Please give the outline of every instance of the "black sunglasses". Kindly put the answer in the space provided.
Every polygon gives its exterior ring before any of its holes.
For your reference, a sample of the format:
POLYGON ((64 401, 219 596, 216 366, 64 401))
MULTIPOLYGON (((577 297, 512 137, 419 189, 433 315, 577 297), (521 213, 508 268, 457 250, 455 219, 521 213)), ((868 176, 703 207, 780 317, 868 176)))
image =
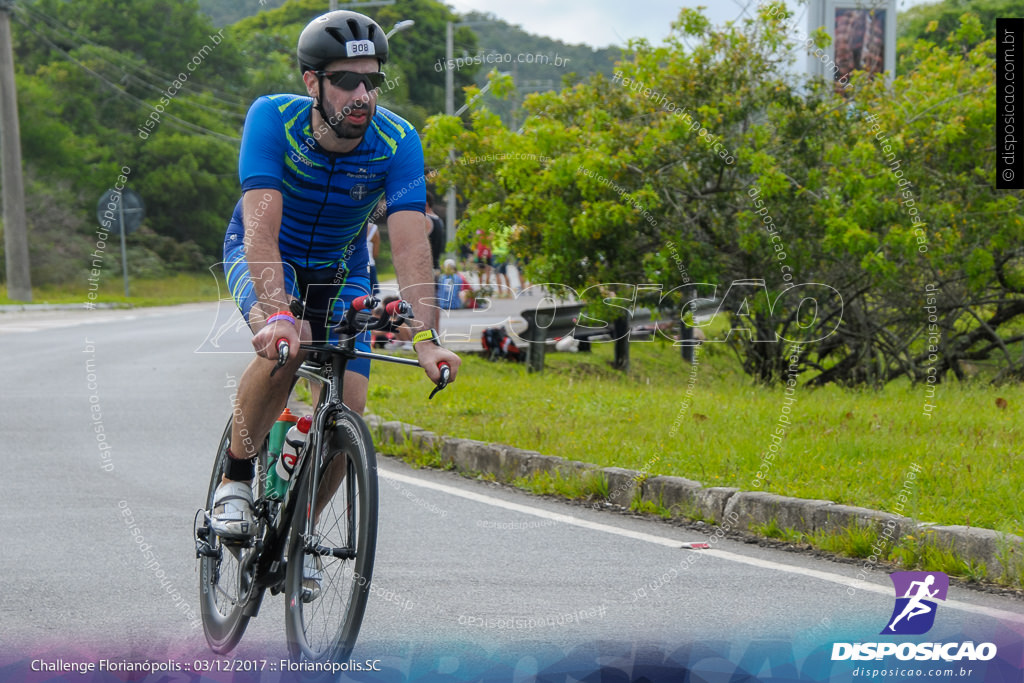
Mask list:
POLYGON ((384 72, 376 72, 364 73, 348 71, 315 71, 317 77, 326 77, 332 85, 347 91, 352 91, 356 89, 360 83, 363 83, 368 91, 378 88, 385 83, 386 78, 384 72))

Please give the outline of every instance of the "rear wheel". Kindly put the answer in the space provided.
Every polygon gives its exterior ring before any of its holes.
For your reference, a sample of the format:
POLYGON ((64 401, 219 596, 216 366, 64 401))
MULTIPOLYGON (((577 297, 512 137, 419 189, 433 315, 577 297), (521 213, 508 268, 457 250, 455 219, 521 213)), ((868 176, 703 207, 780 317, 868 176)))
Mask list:
MULTIPOLYGON (((254 543, 244 545, 223 543, 213 532, 205 520, 200 520, 197 532, 200 547, 205 543, 206 554, 200 555, 200 604, 205 635, 211 649, 221 655, 230 652, 241 638, 250 619, 243 612, 252 588, 252 578, 255 570, 257 553, 254 543)), ((213 506, 214 493, 220 483, 231 434, 232 421, 229 417, 216 457, 204 510, 208 515, 213 506)), ((260 451, 256 461, 257 471, 253 481, 253 500, 258 500, 263 494, 267 456, 265 445, 260 451)), ((263 523, 257 520, 258 529, 254 541, 262 536, 263 523)))
POLYGON ((360 416, 346 409, 337 414, 336 425, 328 428, 319 467, 304 467, 299 483, 299 494, 289 542, 286 582, 286 619, 289 648, 293 660, 338 661, 347 659, 356 641, 368 598, 376 543, 378 498, 376 460, 370 433, 360 416), (303 577, 308 565, 320 576, 319 585, 303 577))

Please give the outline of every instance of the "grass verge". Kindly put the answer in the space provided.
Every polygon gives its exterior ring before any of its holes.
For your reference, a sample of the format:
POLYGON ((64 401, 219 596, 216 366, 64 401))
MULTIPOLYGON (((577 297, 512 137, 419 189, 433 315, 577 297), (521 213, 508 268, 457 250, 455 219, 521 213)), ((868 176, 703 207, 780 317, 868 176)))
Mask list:
POLYGON ((1018 417, 1024 398, 1022 386, 940 385, 930 403, 938 406, 929 418, 923 414, 924 387, 897 381, 880 390, 850 390, 832 386, 814 390, 798 389, 786 413, 783 390, 753 385, 738 369, 736 361, 722 344, 705 344, 693 379, 673 346, 658 341, 632 344, 632 369, 626 376, 610 368, 610 344, 595 344, 593 354, 549 354, 545 373, 529 374, 523 366, 466 357, 457 384, 427 403, 428 383, 411 377, 405 368, 374 365, 368 408, 388 420, 400 420, 443 435, 503 443, 595 464, 691 478, 707 486, 729 486, 804 498, 819 498, 902 514, 922 521, 985 527, 1024 536, 1024 501, 1019 494, 1024 475, 1024 427, 1018 417), (780 427, 783 432, 777 455, 769 450, 780 427), (922 469, 912 481, 907 476, 914 463, 922 469), (779 423, 785 413, 791 423, 779 423))
MULTIPOLYGON (((87 302, 99 304, 114 304, 130 307, 159 306, 216 300, 229 297, 222 273, 183 273, 170 277, 152 280, 140 279, 128 281, 130 296, 125 297, 123 281, 118 278, 106 278, 100 284, 93 299, 87 298, 90 291, 86 278, 72 285, 33 287, 33 304, 72 304, 83 305, 87 302)), ((0 286, 0 306, 25 303, 12 300, 7 296, 7 286, 0 286)))
MULTIPOLYGON (((990 576, 985 565, 977 560, 962 557, 952 550, 938 545, 931 537, 931 532, 926 529, 918 533, 903 535, 880 559, 903 570, 940 571, 954 578, 971 583, 991 581, 1002 585, 1020 587, 1024 586, 1024 578, 1014 571, 1020 568, 1000 557, 1004 570, 1001 576, 990 576)), ((841 556, 857 559, 869 558, 879 538, 878 533, 872 529, 855 525, 838 531, 807 533, 790 528, 781 528, 775 519, 771 519, 767 523, 753 527, 752 531, 767 538, 775 539, 794 544, 803 544, 841 556)))

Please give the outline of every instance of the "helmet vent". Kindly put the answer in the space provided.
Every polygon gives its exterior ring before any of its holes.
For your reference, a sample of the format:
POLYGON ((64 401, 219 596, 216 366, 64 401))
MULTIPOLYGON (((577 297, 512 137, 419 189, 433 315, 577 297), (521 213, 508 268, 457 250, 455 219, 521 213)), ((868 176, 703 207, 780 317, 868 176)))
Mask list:
POLYGON ((330 26, 332 27, 326 27, 325 31, 341 44, 344 45, 347 43, 347 39, 343 31, 336 27, 330 26))
POLYGON ((355 18, 351 18, 347 20, 350 33, 354 38, 358 39, 360 36, 360 24, 355 18))

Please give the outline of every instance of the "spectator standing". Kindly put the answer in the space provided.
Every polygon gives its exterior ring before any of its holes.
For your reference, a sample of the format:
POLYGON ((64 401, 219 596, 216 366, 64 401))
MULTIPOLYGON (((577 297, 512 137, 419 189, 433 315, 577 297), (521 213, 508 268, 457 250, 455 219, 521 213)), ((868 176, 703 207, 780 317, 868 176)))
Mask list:
POLYGON ((367 235, 367 246, 369 254, 369 259, 368 268, 372 294, 377 295, 380 290, 377 274, 376 263, 380 248, 380 234, 377 224, 373 222, 368 222, 366 227, 367 235))
POLYGON ((466 302, 466 298, 470 290, 470 286, 466 281, 456 270, 456 265, 454 259, 447 259, 444 263, 442 271, 437 283, 437 295, 438 305, 441 309, 448 310, 463 308, 466 302))
POLYGON ((477 242, 474 249, 475 251, 479 284, 488 286, 491 282, 491 277, 493 269, 493 255, 489 235, 482 230, 477 230, 477 242))
POLYGON ((497 294, 498 298, 507 298, 513 296, 507 272, 510 258, 510 254, 507 235, 499 233, 494 237, 493 244, 493 253, 496 285, 498 289, 497 294))
POLYGON ((428 240, 430 244, 433 268, 436 274, 440 274, 440 257, 443 253, 446 245, 445 225, 439 216, 435 213, 434 204, 436 200, 435 195, 428 190, 427 195, 426 212, 426 217, 430 225, 428 233, 428 240))
MULTIPOLYGON (((529 264, 529 257, 518 251, 513 249, 510 244, 509 252, 510 254, 510 260, 515 263, 517 272, 519 279, 519 287, 517 292, 521 292, 526 291, 528 295, 532 295, 529 282, 523 273, 523 268, 529 264)), ((523 234, 525 227, 521 225, 517 224, 513 226, 511 237, 511 244, 516 244, 523 234)))

